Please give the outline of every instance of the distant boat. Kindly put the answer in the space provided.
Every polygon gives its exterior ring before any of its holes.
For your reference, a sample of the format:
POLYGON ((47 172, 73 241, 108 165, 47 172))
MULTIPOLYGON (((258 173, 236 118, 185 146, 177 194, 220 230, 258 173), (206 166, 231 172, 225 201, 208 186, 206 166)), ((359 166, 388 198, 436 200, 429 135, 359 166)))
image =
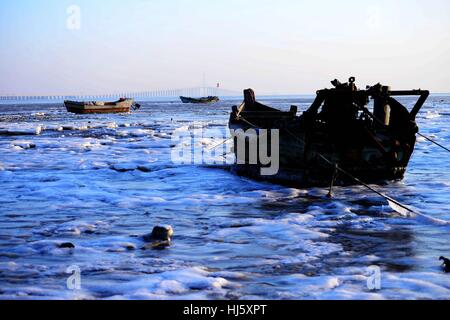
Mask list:
POLYGON ((220 101, 219 97, 215 96, 211 96, 199 98, 195 98, 185 97, 181 96, 180 98, 183 103, 202 104, 215 103, 220 101))
MULTIPOLYGON (((122 98, 117 101, 113 102, 103 102, 95 101, 89 102, 65 101, 64 103, 67 110, 69 112, 77 114, 91 114, 114 113, 126 113, 130 112, 130 110, 134 103, 134 99, 122 98)), ((138 107, 138 105, 135 106, 138 107)))

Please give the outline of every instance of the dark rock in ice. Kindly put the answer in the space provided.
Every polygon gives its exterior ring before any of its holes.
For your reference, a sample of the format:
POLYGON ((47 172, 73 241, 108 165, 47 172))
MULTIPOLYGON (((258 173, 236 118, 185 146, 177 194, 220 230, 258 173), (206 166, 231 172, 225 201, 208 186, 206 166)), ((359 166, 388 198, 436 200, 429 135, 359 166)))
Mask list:
POLYGON ((58 246, 61 249, 74 249, 75 247, 75 245, 69 242, 65 243, 63 243, 58 246))
POLYGON ((5 130, 1 130, 0 132, 0 136, 26 136, 31 134, 24 132, 17 132, 5 130))
POLYGON ((140 249, 144 250, 163 250, 171 245, 171 241, 169 240, 165 240, 167 241, 154 241, 145 245, 140 249))
POLYGON ((130 168, 115 166, 114 165, 110 167, 110 169, 120 173, 124 173, 128 172, 135 171, 136 168, 130 168))
POLYGON ((151 172, 151 169, 143 166, 138 166, 137 169, 142 172, 147 173, 151 172))
POLYGON ((25 150, 30 149, 35 149, 36 147, 37 146, 33 143, 14 143, 14 146, 19 147, 25 150))
POLYGON ((134 244, 130 243, 125 243, 113 247, 106 250, 106 252, 117 253, 121 253, 125 251, 134 251, 136 250, 136 246, 134 244))
POLYGON ((171 242, 174 232, 171 226, 162 227, 160 226, 155 226, 151 234, 146 235, 142 238, 148 243, 142 247, 141 250, 162 250, 170 246, 171 242))
POLYGON ((173 236, 174 232, 172 227, 170 226, 165 227, 157 226, 153 229, 152 233, 144 236, 144 241, 148 242, 157 241, 168 241, 170 242, 173 236))
POLYGON ((441 256, 439 260, 442 261, 443 261, 444 272, 449 273, 450 273, 450 259, 446 258, 441 256))

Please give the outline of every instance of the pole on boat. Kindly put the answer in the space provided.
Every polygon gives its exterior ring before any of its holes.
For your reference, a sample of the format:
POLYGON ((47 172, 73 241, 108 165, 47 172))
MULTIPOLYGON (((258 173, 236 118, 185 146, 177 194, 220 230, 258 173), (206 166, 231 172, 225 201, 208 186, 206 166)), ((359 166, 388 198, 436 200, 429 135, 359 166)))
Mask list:
POLYGON ((336 163, 335 166, 335 167, 331 181, 328 195, 327 196, 328 198, 332 198, 333 196, 333 190, 334 184, 336 181, 338 174, 338 167, 336 163))

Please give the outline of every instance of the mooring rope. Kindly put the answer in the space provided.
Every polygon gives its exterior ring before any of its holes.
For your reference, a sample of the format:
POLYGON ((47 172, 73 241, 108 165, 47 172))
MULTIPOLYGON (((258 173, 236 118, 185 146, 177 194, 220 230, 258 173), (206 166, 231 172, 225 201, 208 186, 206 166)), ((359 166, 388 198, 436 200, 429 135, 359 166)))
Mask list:
POLYGON ((208 151, 212 151, 225 144, 229 141, 233 139, 233 137, 231 137, 223 141, 217 145, 209 149, 208 151))
MULTIPOLYGON (((231 137, 227 139, 223 139, 225 140, 215 146, 208 150, 211 151, 212 151, 225 144, 229 141, 235 138, 234 137, 234 136, 231 137)), ((252 126, 257 129, 259 129, 260 128, 252 124, 245 119, 243 117, 239 116, 241 119, 242 120, 251 126, 252 126)), ((266 134, 268 133, 263 133, 266 134)))
POLYGON ((449 149, 432 139, 424 135, 425 134, 418 133, 418 135, 422 137, 432 143, 447 151, 448 152, 450 152, 450 149, 449 149))
MULTIPOLYGON (((365 187, 371 191, 382 197, 389 202, 391 202, 410 213, 415 214, 417 213, 415 212, 409 208, 398 201, 394 199, 375 189, 358 178, 354 176, 334 163, 330 161, 325 157, 319 153, 317 154, 325 161, 331 165, 334 165, 337 170, 343 173, 349 177, 365 187)), ((395 210, 396 211, 404 215, 406 214, 403 211, 395 210)))

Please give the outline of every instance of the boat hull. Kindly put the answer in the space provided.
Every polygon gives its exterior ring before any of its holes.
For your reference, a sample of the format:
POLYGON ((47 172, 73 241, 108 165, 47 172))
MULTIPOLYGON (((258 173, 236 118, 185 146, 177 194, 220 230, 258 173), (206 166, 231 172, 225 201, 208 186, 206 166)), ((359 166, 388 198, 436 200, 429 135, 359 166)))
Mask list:
POLYGON ((185 97, 181 96, 180 99, 183 103, 188 104, 188 103, 195 104, 209 104, 218 102, 221 100, 217 97, 213 97, 195 98, 185 97))
POLYGON ((65 106, 68 112, 76 114, 97 114, 120 113, 129 113, 134 102, 134 99, 127 99, 123 101, 112 102, 108 103, 90 102, 90 103, 71 101, 65 101, 65 106))
MULTIPOLYGON (((234 150, 236 162, 232 169, 233 173, 255 179, 296 187, 320 187, 333 185, 351 185, 358 183, 358 179, 366 183, 382 184, 391 181, 403 179, 408 165, 415 148, 417 128, 413 113, 418 111, 428 95, 429 91, 392 92, 403 95, 422 95, 412 113, 394 99, 388 100, 392 109, 390 123, 385 125, 376 120, 368 109, 359 108, 360 114, 356 116, 345 113, 345 105, 349 96, 356 101, 362 97, 363 104, 368 97, 380 98, 373 90, 361 91, 345 87, 336 91, 326 90, 319 92, 316 100, 310 108, 300 116, 297 116, 297 108, 293 106, 290 112, 283 112, 258 103, 251 89, 244 91, 245 101, 240 107, 234 107, 230 117, 229 127, 234 140, 234 150), (335 119, 317 111, 323 106, 336 108, 338 114, 332 115, 341 118, 335 119), (277 164, 275 173, 268 174, 266 169, 274 167, 275 157, 277 164), (268 164, 269 155, 275 155, 268 164), (267 151, 261 155, 261 150, 267 151)), ((380 95, 383 99, 387 99, 385 95, 380 95)), ((348 104, 352 109, 355 104, 348 104)))
MULTIPOLYGON (((262 164, 258 155, 256 164, 249 162, 248 153, 250 149, 248 136, 237 134, 235 130, 240 128, 243 133, 250 128, 244 123, 233 126, 234 144, 234 149, 237 161, 232 168, 232 173, 254 179, 295 187, 320 187, 329 186, 335 173, 335 168, 320 157, 319 153, 327 159, 333 159, 334 163, 339 163, 342 168, 367 183, 383 184, 387 181, 399 180, 403 179, 412 150, 406 150, 394 161, 388 159, 368 141, 361 146, 341 149, 327 142, 316 142, 304 132, 297 132, 295 136, 305 140, 304 144, 279 128, 279 168, 275 175, 262 175, 262 169, 270 166, 262 164), (239 143, 245 146, 246 153, 243 157, 237 153, 239 143)), ((350 185, 355 183, 354 179, 339 173, 335 178, 334 185, 350 185)), ((260 137, 258 134, 254 139, 259 146, 260 137)), ((267 145, 267 150, 272 153, 271 146, 267 145)))

